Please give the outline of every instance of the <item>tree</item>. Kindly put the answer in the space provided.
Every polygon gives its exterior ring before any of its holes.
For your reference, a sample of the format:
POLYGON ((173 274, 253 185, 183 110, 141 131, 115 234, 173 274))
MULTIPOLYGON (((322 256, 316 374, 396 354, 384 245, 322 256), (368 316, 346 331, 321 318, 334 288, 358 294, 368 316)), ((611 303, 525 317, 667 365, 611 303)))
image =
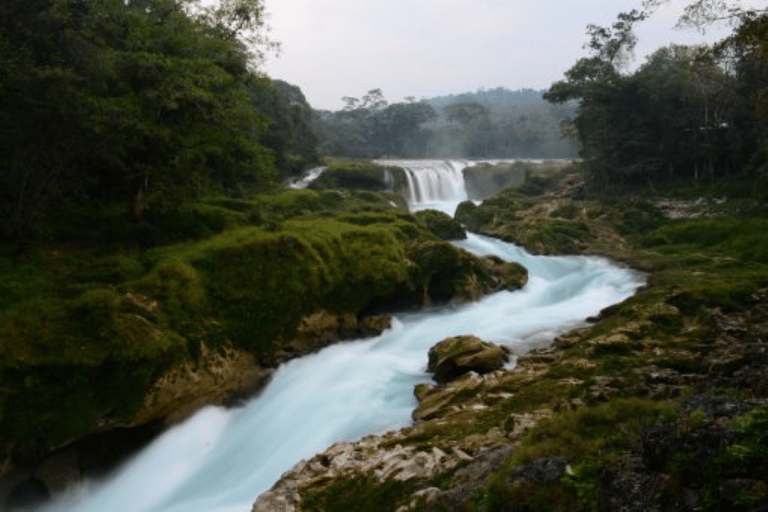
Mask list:
POLYGON ((172 206, 212 188, 232 192, 259 186, 274 175, 272 155, 259 141, 268 120, 252 107, 249 85, 258 79, 249 69, 251 53, 230 28, 210 23, 210 18, 190 14, 188 3, 180 0, 47 0, 35 1, 9 0, 0 7, 0 120, 0 211, 5 235, 16 238, 34 235, 46 214, 62 202, 126 201, 133 216, 139 218, 148 202, 172 206))
MULTIPOLYGON (((737 26, 747 21, 756 19, 768 13, 768 9, 746 9, 738 5, 738 0, 697 0, 686 6, 676 25, 680 28, 693 28, 703 31, 710 25, 722 22, 737 26)), ((643 6, 649 16, 662 5, 668 4, 671 0, 643 0, 643 6)))
POLYGON ((312 110, 299 88, 280 80, 272 80, 269 84, 255 83, 251 88, 257 110, 266 113, 270 119, 270 125, 263 137, 263 142, 274 151, 277 165, 282 172, 282 178, 299 175, 309 167, 319 165, 318 140, 314 131, 312 110))

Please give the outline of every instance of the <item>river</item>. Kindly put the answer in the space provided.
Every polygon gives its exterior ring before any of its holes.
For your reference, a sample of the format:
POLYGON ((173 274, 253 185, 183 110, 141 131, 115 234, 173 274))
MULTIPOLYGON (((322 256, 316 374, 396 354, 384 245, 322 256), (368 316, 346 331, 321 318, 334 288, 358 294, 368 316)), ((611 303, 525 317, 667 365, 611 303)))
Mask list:
MULTIPOLYGON (((432 381, 425 371, 429 347, 446 337, 469 333, 508 346, 518 353, 550 343, 554 336, 579 324, 602 309, 631 296, 643 282, 637 273, 595 257, 554 257, 532 256, 514 245, 472 234, 458 245, 478 254, 491 254, 523 264, 529 271, 529 282, 521 291, 496 293, 470 304, 437 308, 415 314, 395 315, 392 327, 376 338, 342 343, 282 365, 262 393, 239 408, 208 407, 163 434, 103 481, 84 482, 40 511, 147 512, 248 512, 258 495, 271 487, 283 472, 339 440, 351 440, 408 425, 417 402, 413 395, 414 384, 432 381)), ((410 166, 410 179, 421 188, 412 191, 414 209, 430 207, 452 212, 462 195, 460 167, 466 163, 440 163, 446 173, 427 163, 420 162, 410 166), (443 182, 430 183, 428 174, 443 182)))

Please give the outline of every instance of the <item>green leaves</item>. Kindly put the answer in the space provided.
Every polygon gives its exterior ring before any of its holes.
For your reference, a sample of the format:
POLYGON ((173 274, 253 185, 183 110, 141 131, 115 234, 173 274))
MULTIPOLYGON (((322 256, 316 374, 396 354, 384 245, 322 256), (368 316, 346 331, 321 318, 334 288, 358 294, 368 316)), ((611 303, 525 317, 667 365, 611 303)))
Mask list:
POLYGON ((46 217, 64 197, 71 201, 129 201, 132 217, 139 219, 149 200, 173 207, 208 190, 243 191, 254 190, 273 180, 276 175, 270 152, 259 141, 268 121, 254 106, 249 89, 255 77, 248 69, 251 53, 237 37, 238 33, 223 31, 220 24, 241 20, 241 30, 257 31, 263 29, 261 0, 227 1, 221 8, 232 16, 215 18, 192 10, 189 1, 54 0, 29 4, 18 0, 9 0, 0 10, 0 134, 0 214, 2 234, 15 238, 37 234, 46 217))

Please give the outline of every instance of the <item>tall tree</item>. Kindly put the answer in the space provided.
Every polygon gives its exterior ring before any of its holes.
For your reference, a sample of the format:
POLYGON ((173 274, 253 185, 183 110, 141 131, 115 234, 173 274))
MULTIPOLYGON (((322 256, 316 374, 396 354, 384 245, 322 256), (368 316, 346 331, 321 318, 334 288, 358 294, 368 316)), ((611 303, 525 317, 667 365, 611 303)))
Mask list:
MULTIPOLYGON (((184 0, 7 0, 0 9, 0 131, 0 210, 5 236, 28 237, 45 213, 61 201, 96 201, 118 199, 129 201, 133 215, 140 216, 148 200, 171 205, 213 187, 231 191, 257 186, 275 174, 270 152, 258 142, 268 120, 252 108, 249 85, 257 80, 248 65, 253 53, 238 36, 244 25, 230 25, 205 13, 196 16, 184 0)), ((237 15, 254 26, 256 12, 237 11, 237 15)))

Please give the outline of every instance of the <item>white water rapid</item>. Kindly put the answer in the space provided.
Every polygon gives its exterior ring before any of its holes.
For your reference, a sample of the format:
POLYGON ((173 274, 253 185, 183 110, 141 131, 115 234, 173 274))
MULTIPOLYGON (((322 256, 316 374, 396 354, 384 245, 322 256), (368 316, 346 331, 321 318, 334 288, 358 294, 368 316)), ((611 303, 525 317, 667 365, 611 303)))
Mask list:
MULTIPOLYGON (((521 263, 529 270, 529 282, 521 291, 496 293, 471 304, 444 307, 421 313, 396 315, 392 328, 376 338, 338 344, 281 366, 265 390, 241 408, 208 407, 162 435, 103 482, 89 482, 41 510, 45 511, 120 512, 249 512, 256 497, 272 486, 279 476, 303 458, 308 458, 337 441, 348 440, 408 425, 415 405, 413 385, 431 380, 425 371, 428 348, 445 337, 472 333, 486 340, 505 344, 518 352, 549 343, 555 335, 581 323, 587 317, 633 294, 642 281, 639 275, 596 257, 534 257, 514 245, 472 234, 459 245, 478 254, 492 254, 521 263)), ((448 200, 441 209, 450 211, 462 194, 453 188, 453 177, 445 177, 461 164, 450 164, 445 168, 413 169, 414 197, 436 203, 441 198, 448 200), (445 191, 449 196, 432 195, 435 190, 445 191)))

